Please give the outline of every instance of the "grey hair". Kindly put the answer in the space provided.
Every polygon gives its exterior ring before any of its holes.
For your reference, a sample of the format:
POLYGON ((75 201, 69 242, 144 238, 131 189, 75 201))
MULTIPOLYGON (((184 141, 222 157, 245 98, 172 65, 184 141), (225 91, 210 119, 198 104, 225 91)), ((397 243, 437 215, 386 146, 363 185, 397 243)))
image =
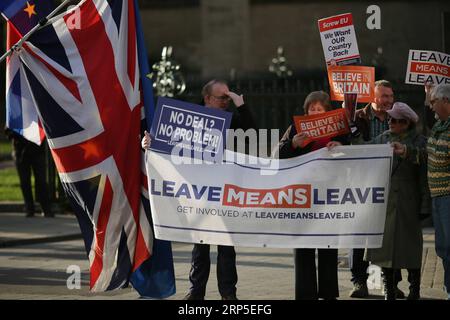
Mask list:
POLYGON ((391 83, 392 82, 390 82, 386 80, 377 80, 379 81, 375 81, 374 86, 377 87, 381 86, 393 89, 393 87, 391 83))
POLYGON ((450 84, 441 84, 435 87, 434 87, 431 93, 431 96, 435 99, 442 99, 447 98, 450 102, 450 84))
POLYGON ((228 85, 226 81, 222 80, 212 79, 214 80, 212 80, 205 84, 201 92, 202 96, 205 97, 211 95, 212 91, 212 87, 216 84, 219 84, 228 85))

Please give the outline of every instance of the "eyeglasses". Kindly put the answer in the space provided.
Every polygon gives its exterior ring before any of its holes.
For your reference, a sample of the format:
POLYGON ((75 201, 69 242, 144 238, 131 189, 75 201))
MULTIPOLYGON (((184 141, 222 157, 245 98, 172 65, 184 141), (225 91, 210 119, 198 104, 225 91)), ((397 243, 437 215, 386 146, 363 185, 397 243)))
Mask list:
POLYGON ((403 119, 388 118, 390 119, 388 121, 391 123, 395 124, 397 123, 402 124, 406 124, 407 122, 407 120, 403 119))
POLYGON ((215 96, 213 95, 211 96, 218 100, 223 101, 229 101, 230 99, 230 97, 225 95, 221 96, 215 96))

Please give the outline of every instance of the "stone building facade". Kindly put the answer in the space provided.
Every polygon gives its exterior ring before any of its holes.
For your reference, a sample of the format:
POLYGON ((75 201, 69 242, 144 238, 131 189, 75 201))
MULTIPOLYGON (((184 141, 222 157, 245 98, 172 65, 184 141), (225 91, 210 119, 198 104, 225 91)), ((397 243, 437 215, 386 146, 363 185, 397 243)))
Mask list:
POLYGON ((288 60, 293 69, 298 72, 325 69, 324 58, 317 25, 317 19, 348 12, 352 12, 360 52, 363 64, 382 67, 386 78, 399 79, 405 76, 407 59, 409 49, 435 50, 450 53, 450 1, 357 1, 353 0, 341 1, 328 0, 320 1, 285 0, 142 0, 140 2, 148 49, 152 60, 158 59, 161 49, 165 45, 172 45, 174 49, 174 56, 183 66, 184 70, 190 74, 197 74, 207 78, 213 76, 227 77, 231 74, 244 75, 266 72, 271 59, 275 56, 277 47, 283 45, 288 60), (366 25, 367 20, 371 15, 366 12, 369 5, 377 5, 380 9, 381 29, 369 30, 366 25))

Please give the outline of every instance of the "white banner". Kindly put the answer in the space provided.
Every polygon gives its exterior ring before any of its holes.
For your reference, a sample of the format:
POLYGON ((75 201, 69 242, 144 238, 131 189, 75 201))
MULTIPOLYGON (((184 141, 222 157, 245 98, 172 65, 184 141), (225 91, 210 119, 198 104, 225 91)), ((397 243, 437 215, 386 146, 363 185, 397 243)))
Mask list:
POLYGON ((384 228, 392 158, 392 149, 389 145, 339 146, 331 152, 324 148, 300 157, 282 160, 274 160, 269 170, 267 166, 247 163, 264 163, 262 158, 247 158, 246 166, 229 160, 237 155, 231 151, 225 154, 226 164, 180 164, 180 158, 151 151, 146 151, 146 165, 155 236, 159 239, 184 242, 257 247, 306 248, 372 248, 381 247, 384 228))

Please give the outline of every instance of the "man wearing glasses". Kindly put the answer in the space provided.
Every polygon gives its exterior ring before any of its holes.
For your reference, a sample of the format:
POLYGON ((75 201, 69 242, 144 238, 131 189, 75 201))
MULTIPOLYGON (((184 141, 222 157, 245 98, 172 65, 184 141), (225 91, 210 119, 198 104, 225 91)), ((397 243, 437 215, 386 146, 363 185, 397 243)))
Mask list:
POLYGON ((211 80, 203 87, 202 91, 203 101, 206 107, 220 109, 224 111, 229 111, 230 100, 236 105, 236 110, 233 114, 230 129, 241 129, 246 130, 255 127, 253 118, 248 108, 244 103, 243 95, 239 95, 230 91, 226 82, 222 80, 211 80))
POLYGON ((438 120, 432 128, 427 147, 428 159, 428 181, 432 199, 432 204, 433 222, 435 229, 435 239, 436 253, 442 259, 444 268, 444 284, 450 301, 450 84, 442 84, 433 88, 431 92, 430 103, 432 110, 436 113, 438 120))
MULTIPOLYGON (((230 101, 235 104, 236 110, 233 114, 230 128, 246 130, 252 128, 256 129, 251 112, 244 103, 243 96, 230 91, 226 82, 221 80, 212 80, 203 87, 202 94, 204 103, 206 107, 220 109, 228 112, 230 101)), ((195 244, 192 253, 190 276, 189 277, 191 285, 189 292, 184 299, 187 300, 204 300, 207 282, 209 277, 211 261, 210 260, 210 245, 206 244, 195 244)), ((222 300, 237 300, 236 293, 236 285, 238 280, 236 266, 236 254, 233 246, 224 246, 218 245, 217 264, 217 277, 219 290, 222 300)))

